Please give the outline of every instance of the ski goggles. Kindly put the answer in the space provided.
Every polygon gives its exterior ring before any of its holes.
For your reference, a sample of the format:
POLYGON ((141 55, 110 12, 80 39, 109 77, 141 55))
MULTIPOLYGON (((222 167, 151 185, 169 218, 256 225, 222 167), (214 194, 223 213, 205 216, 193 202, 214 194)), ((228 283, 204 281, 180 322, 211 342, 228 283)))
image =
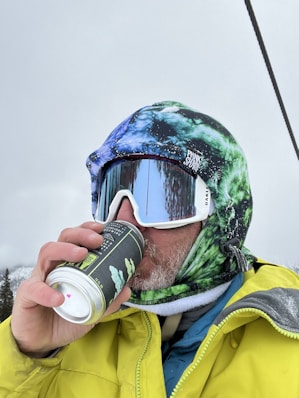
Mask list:
POLYGON ((202 179, 191 175, 174 163, 160 159, 146 158, 131 159, 115 160, 105 167, 99 178, 97 209, 95 215, 95 221, 102 223, 106 223, 115 219, 123 199, 128 198, 131 204, 136 221, 142 226, 160 228, 173 228, 207 219, 210 210, 211 200, 210 191, 202 179))

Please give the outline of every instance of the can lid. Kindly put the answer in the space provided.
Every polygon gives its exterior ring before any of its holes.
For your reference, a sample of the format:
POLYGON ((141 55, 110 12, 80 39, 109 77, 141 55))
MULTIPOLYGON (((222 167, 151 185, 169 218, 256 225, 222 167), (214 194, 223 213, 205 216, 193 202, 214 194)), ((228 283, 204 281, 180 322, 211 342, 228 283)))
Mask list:
POLYGON ((101 293, 94 284, 94 282, 79 270, 69 267, 59 267, 53 270, 49 275, 46 282, 53 288, 54 288, 63 294, 65 298, 63 304, 58 307, 54 307, 55 312, 60 316, 70 322, 83 324, 92 323, 99 318, 94 319, 94 315, 99 312, 103 313, 105 310, 105 302, 101 293))

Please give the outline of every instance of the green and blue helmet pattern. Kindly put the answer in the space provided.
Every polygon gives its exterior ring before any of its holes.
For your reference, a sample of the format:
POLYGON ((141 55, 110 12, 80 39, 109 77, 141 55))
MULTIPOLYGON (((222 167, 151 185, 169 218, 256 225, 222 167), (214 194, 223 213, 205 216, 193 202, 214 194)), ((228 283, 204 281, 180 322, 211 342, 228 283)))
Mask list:
POLYGON ((147 157, 154 156, 163 159, 171 159, 190 174, 201 176, 210 190, 214 205, 214 211, 205 224, 183 264, 178 274, 174 285, 166 289, 138 292, 133 292, 130 301, 139 304, 154 304, 166 302, 208 290, 232 279, 238 273, 243 271, 239 259, 245 260, 249 266, 255 259, 243 245, 246 237, 252 214, 252 199, 246 161, 243 151, 228 130, 214 119, 178 102, 164 101, 139 109, 114 129, 99 149, 92 153, 87 160, 87 166, 91 175, 92 203, 92 213, 95 214, 98 199, 97 195, 101 172, 106 163, 119 158, 135 155, 147 157))

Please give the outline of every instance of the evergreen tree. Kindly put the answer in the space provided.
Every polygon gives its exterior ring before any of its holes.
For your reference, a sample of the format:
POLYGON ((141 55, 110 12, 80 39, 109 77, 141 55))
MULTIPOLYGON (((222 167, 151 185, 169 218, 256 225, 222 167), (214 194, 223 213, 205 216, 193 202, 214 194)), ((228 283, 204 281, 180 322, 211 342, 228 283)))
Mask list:
POLYGON ((11 289, 9 274, 9 270, 7 269, 6 269, 0 289, 0 322, 4 321, 11 313, 14 299, 13 297, 13 293, 11 289))

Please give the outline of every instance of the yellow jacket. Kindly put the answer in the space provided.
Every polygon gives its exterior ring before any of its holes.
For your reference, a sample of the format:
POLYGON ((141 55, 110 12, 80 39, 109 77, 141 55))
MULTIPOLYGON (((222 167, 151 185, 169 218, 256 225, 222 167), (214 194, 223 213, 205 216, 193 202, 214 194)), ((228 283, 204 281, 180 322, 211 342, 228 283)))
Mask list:
MULTIPOLYGON (((290 270, 281 267, 263 266, 255 273, 251 271, 246 273, 244 285, 231 299, 210 328, 193 361, 183 374, 171 397, 184 398, 198 397, 205 398, 269 398, 299 398, 299 276, 290 270)), ((154 398, 166 398, 161 357, 161 332, 157 315, 134 309, 125 309, 114 314, 98 325, 86 336, 64 348, 53 358, 33 360, 20 353, 10 333, 9 319, 0 325, 0 397, 21 398, 97 398, 127 398, 131 397, 154 398)))

